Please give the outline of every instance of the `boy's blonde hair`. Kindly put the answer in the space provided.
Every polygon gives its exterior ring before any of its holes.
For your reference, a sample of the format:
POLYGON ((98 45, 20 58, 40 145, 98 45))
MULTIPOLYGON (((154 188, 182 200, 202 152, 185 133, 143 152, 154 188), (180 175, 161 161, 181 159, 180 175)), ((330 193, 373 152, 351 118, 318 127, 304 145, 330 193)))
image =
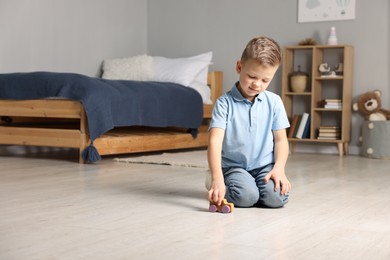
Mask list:
POLYGON ((244 63, 249 60, 253 59, 260 63, 258 64, 269 66, 278 66, 281 62, 281 50, 279 44, 274 40, 268 37, 263 36, 259 36, 249 41, 244 50, 241 57, 241 62, 244 63))

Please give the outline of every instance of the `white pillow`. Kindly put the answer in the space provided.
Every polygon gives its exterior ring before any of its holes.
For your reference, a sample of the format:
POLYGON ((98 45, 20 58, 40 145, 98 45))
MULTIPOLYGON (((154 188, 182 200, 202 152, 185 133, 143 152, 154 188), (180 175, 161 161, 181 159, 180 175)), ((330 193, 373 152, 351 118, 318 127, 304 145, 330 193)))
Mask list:
POLYGON ((107 60, 103 61, 103 73, 102 77, 106 79, 126 80, 148 81, 153 79, 153 57, 146 55, 139 55, 132 57, 126 58, 122 58, 107 60))
POLYGON ((191 83, 190 87, 198 91, 200 94, 202 98, 203 102, 203 104, 213 104, 212 100, 211 99, 211 90, 209 86, 204 84, 203 83, 196 80, 195 81, 191 83))
POLYGON ((207 81, 208 68, 211 63, 212 52, 203 54, 187 58, 176 58, 174 59, 162 57, 153 57, 153 80, 157 81, 177 83, 186 86, 190 86, 193 81, 197 80, 206 85, 207 81))
MULTIPOLYGON (((209 66, 208 66, 202 70, 198 75, 195 80, 205 85, 207 85, 208 81, 208 72, 209 66)), ((212 56, 212 52, 208 52, 203 54, 202 54, 187 58, 193 60, 201 60, 208 61, 210 66, 212 63, 211 64, 212 56)))

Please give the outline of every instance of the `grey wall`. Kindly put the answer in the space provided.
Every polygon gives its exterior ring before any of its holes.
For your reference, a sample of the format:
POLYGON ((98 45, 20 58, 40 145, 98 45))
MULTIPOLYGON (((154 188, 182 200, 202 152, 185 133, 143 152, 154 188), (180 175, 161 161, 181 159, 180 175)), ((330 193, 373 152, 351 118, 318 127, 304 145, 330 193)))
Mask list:
MULTIPOLYGON (((331 26, 336 26, 339 42, 355 46, 354 97, 368 90, 379 88, 383 93, 383 107, 390 109, 389 76, 390 57, 389 53, 390 33, 389 17, 390 7, 388 0, 380 0, 370 1, 356 0, 356 19, 349 21, 306 23, 297 23, 297 0, 241 0, 50 0, 0 0, 0 72, 29 71, 43 70, 76 72, 88 75, 99 75, 101 62, 106 58, 123 57, 146 53, 173 57, 188 56, 212 50, 214 54, 214 64, 211 69, 224 71, 224 91, 228 90, 237 79, 234 68, 244 46, 250 38, 260 34, 274 37, 281 45, 294 44, 306 37, 314 37, 321 43, 326 43, 328 31, 331 26)), ((354 113, 353 118, 352 153, 359 153, 358 146, 359 129, 362 119, 360 115, 354 113)), ((298 150, 338 153, 335 146, 298 145, 298 150)), ((280 94, 281 77, 280 69, 270 88, 280 94)))
MULTIPOLYGON (((214 64, 212 69, 224 71, 224 91, 228 90, 237 79, 235 71, 235 62, 240 56, 243 48, 249 39, 257 35, 267 35, 273 37, 283 46, 297 43, 307 37, 314 37, 321 44, 326 44, 329 28, 336 26, 339 44, 352 44, 355 48, 355 62, 353 98, 366 91, 378 88, 382 90, 383 107, 390 109, 389 78, 389 31, 389 0, 366 1, 356 0, 356 20, 307 23, 297 23, 298 0, 244 0, 240 1, 232 0, 148 0, 148 53, 175 57, 191 55, 210 50, 214 53, 214 64)), ((359 135, 359 129, 362 119, 360 115, 354 113, 352 139, 350 151, 354 153, 359 153, 358 141, 359 135)), ((336 146, 314 145, 307 145, 299 144, 297 150, 337 153, 336 146)), ((281 76, 280 69, 269 89, 280 94, 281 76)))
POLYGON ((101 62, 106 58, 128 56, 146 52, 147 42, 146 26, 147 20, 147 2, 143 0, 16 0, 0 0, 0 71, 4 72, 41 70, 75 72, 93 76, 99 74, 101 62))

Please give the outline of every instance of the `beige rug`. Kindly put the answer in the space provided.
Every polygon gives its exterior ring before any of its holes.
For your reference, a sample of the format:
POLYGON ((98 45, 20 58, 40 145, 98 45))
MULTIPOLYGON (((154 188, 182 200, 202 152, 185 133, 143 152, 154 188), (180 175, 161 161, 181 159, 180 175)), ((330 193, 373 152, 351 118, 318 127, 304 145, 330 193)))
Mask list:
POLYGON ((117 158, 113 159, 117 162, 124 163, 153 164, 166 165, 185 167, 208 168, 207 155, 207 150, 197 150, 195 151, 173 152, 169 152, 158 154, 139 156, 132 156, 124 158, 117 158))

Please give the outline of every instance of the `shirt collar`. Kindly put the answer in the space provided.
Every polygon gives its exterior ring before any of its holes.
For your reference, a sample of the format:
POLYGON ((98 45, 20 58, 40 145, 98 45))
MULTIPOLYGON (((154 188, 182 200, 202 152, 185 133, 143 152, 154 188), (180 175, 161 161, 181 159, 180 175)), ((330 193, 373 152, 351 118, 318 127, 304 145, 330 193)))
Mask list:
MULTIPOLYGON (((246 101, 250 102, 245 98, 243 97, 238 88, 238 86, 239 82, 236 82, 231 91, 233 99, 236 101, 246 101)), ((255 99, 259 100, 257 101, 262 101, 263 98, 265 94, 263 93, 265 92, 262 92, 258 94, 255 99)))

